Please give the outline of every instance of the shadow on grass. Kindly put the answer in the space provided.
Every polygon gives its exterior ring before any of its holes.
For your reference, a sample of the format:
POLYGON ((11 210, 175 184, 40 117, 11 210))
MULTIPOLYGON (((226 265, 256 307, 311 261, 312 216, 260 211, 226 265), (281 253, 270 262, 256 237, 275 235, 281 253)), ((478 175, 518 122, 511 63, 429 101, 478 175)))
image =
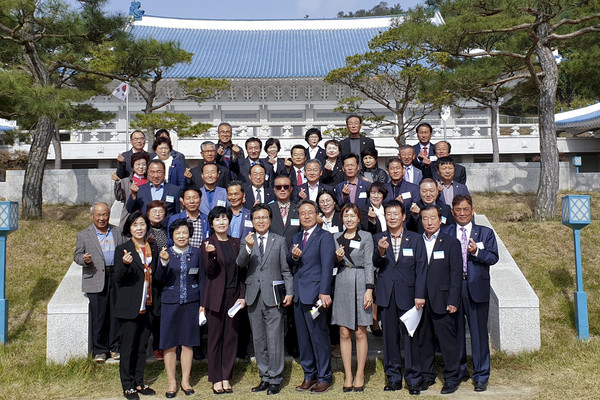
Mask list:
POLYGON ((42 277, 37 279, 36 283, 28 297, 30 300, 30 304, 25 316, 10 332, 10 337, 17 338, 27 330, 34 310, 38 304, 42 302, 47 303, 52 296, 58 286, 58 282, 54 279, 42 277))

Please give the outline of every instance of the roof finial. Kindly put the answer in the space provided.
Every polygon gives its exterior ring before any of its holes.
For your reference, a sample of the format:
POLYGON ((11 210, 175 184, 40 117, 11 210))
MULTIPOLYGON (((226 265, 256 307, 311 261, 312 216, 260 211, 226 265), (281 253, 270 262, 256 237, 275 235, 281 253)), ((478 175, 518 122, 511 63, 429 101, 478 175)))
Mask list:
POLYGON ((132 1, 130 5, 129 14, 130 17, 134 20, 141 20, 143 15, 144 15, 145 11, 141 9, 141 2, 139 1, 132 1))

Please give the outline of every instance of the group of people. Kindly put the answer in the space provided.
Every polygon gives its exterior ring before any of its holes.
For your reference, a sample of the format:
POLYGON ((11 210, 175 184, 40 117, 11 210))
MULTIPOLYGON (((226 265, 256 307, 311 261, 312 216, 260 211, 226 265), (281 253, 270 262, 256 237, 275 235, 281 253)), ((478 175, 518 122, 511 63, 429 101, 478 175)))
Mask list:
POLYGON ((340 141, 328 139, 321 148, 322 133, 314 127, 305 132, 307 146, 293 145, 289 160, 277 156, 282 147, 277 139, 269 137, 264 146, 266 157, 261 158, 262 141, 255 137, 245 140, 245 150, 232 142, 232 126, 226 122, 218 126, 219 142, 201 142, 202 165, 186 170, 184 155, 172 149, 168 131, 157 131, 152 153, 144 152, 145 134, 138 130, 131 134, 132 149, 118 156, 118 170, 113 174, 116 198, 125 204, 119 226, 109 225, 110 207, 102 201, 91 206, 92 225, 78 234, 74 260, 83 267, 82 288, 90 300, 93 356, 96 361, 120 357, 120 373, 124 396, 132 400, 155 392, 143 382, 147 345, 152 333, 155 357, 164 359, 168 380, 167 398, 175 397, 179 389, 188 396, 195 393, 189 381, 195 349, 202 347, 202 331, 206 328, 208 375, 214 394, 232 393, 231 377, 239 343, 247 342, 251 331, 256 362, 261 380, 252 392, 280 393, 285 352, 298 357, 305 377, 295 390, 321 393, 332 389, 331 344, 338 341, 345 374, 342 392, 364 392, 368 327, 374 335, 383 336, 386 391, 401 390, 403 378, 410 394, 417 395, 435 383, 434 356, 438 342, 444 363, 442 395, 455 392, 461 382, 470 380, 466 356, 465 319, 470 329, 473 360, 472 377, 475 391, 486 391, 490 373, 490 357, 487 327, 490 291, 489 268, 499 260, 494 231, 474 223, 474 204, 466 186, 466 170, 450 158, 450 142, 431 143, 432 127, 424 122, 416 128, 419 144, 400 147, 398 156, 387 160, 385 169, 378 166, 378 155, 373 140, 361 134, 362 119, 352 114, 346 121, 350 136, 340 141), (421 318, 416 328, 410 329, 400 318, 414 312, 421 318), (352 368, 352 334, 356 342, 356 372, 352 368), (181 364, 181 383, 177 385, 176 368, 178 356, 181 364))

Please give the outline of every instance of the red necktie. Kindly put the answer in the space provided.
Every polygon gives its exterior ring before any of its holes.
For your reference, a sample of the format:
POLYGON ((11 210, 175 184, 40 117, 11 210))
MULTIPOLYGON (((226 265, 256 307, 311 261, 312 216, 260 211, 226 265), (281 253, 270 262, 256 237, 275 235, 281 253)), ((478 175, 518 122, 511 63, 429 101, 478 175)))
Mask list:
POLYGON ((423 146, 424 156, 427 157, 428 157, 428 148, 426 145, 424 148, 423 146))
POLYGON ((303 183, 302 172, 303 171, 299 170, 297 172, 297 186, 301 186, 303 183))

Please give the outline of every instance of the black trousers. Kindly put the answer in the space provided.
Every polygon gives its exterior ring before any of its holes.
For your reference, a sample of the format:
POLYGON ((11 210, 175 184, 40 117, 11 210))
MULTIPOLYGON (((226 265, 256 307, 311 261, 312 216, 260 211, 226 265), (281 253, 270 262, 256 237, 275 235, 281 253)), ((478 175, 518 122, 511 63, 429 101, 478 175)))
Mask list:
POLYGON ((105 354, 110 351, 119 352, 120 332, 119 319, 115 317, 114 309, 115 305, 117 289, 112 276, 114 272, 106 270, 105 279, 105 283, 103 291, 98 293, 88 293, 87 296, 89 301, 92 339, 92 352, 94 356, 100 354, 105 354))
POLYGON ((121 337, 120 376, 123 390, 132 389, 144 385, 144 372, 146 361, 146 351, 153 320, 152 307, 151 305, 144 314, 138 314, 136 318, 132 319, 121 319, 121 337))

